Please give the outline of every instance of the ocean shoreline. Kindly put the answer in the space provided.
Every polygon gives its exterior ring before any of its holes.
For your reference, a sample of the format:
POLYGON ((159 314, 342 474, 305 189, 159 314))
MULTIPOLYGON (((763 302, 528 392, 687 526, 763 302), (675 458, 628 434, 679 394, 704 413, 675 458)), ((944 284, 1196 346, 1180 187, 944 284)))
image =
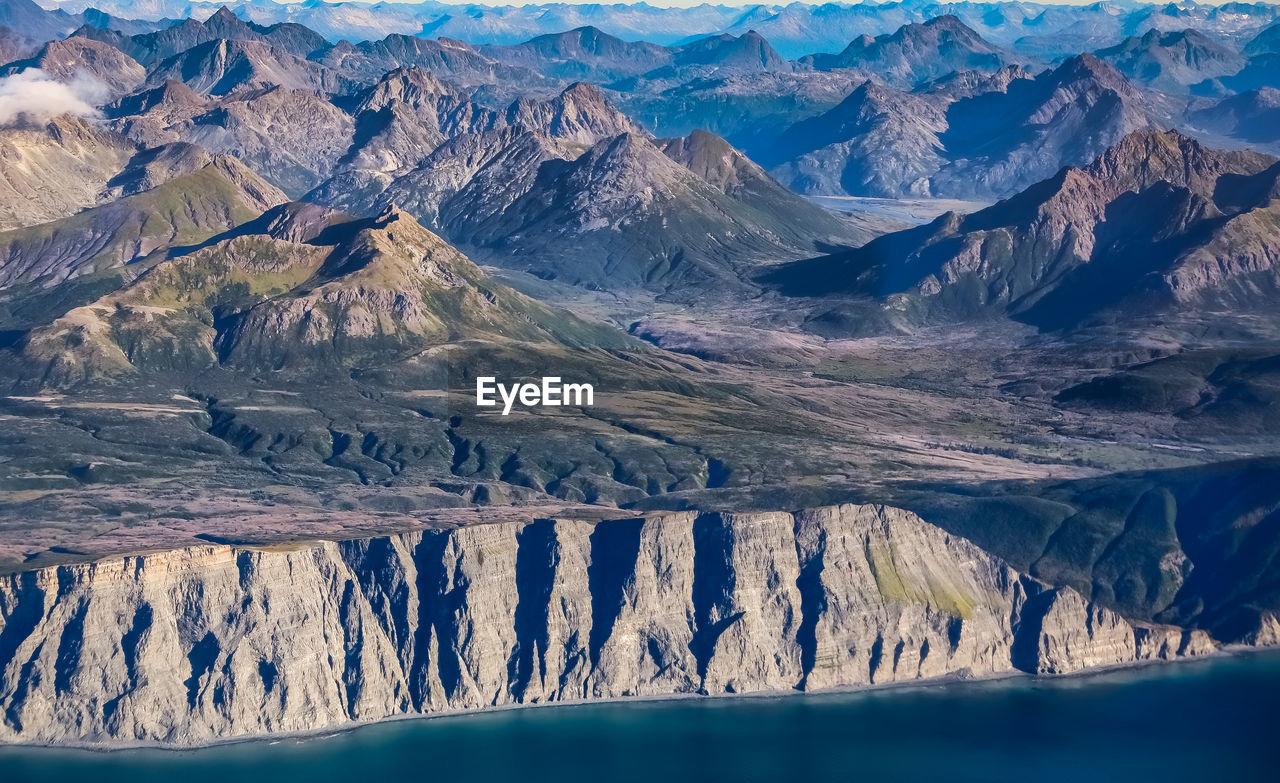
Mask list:
POLYGON ((363 729, 412 721, 429 721, 487 715, 537 708, 567 708, 611 705, 676 703, 715 700, 778 700, 809 696, 833 696, 895 691, 940 689, 960 685, 983 685, 1014 681, 1043 682, 1083 681, 1110 675, 1141 672, 1153 669, 1280 653, 1280 645, 1266 646, 1228 645, 1207 654, 1171 659, 1150 659, 1096 667, 1063 674, 1034 674, 1016 670, 991 675, 977 676, 954 672, 938 677, 878 684, 853 685, 811 690, 756 691, 740 693, 686 693, 594 699, 580 699, 497 705, 473 709, 444 711, 435 713, 408 713, 370 721, 354 721, 345 725, 308 731, 235 737, 197 744, 184 745, 150 742, 71 742, 49 743, 0 742, 0 759, 7 750, 17 750, 56 753, 121 754, 133 751, 156 751, 176 755, 247 744, 273 744, 286 741, 303 742, 346 735, 363 729))

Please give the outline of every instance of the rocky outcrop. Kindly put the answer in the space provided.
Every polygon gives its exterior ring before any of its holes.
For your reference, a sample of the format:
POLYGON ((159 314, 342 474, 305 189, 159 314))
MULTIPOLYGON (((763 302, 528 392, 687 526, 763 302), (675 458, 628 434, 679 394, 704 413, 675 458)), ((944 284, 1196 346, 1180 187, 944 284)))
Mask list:
MULTIPOLYGON (((930 70, 923 74, 934 81, 915 89, 872 82, 858 87, 833 109, 802 119, 779 134, 776 143, 758 153, 783 182, 805 193, 898 198, 920 196, 986 200, 1006 199, 1069 166, 1085 166, 1132 132, 1164 125, 1168 110, 1109 65, 1090 55, 1081 55, 1030 78, 1027 70, 992 59, 988 67, 930 70)), ((926 64, 931 69, 944 61, 934 56, 926 64)), ((869 72, 884 74, 879 66, 869 72)))
MULTIPOLYGON (((394 207, 362 222, 312 205, 286 203, 247 223, 249 215, 239 214, 234 228, 155 264, 130 285, 71 311, 32 332, 21 350, 30 376, 50 385, 67 386, 94 379, 226 365, 281 368, 324 366, 413 353, 431 345, 486 336, 576 346, 588 336, 598 345, 627 345, 614 331, 553 310, 486 277, 473 262, 394 207)), ((4 262, 5 236, 0 234, 0 262, 4 262)), ((259 180, 263 190, 279 192, 259 180)))
POLYGON ((94 98, 116 98, 133 92, 146 81, 146 69, 132 58, 108 44, 82 37, 72 37, 49 42, 31 59, 10 63, 1 71, 6 75, 18 73, 29 68, 38 68, 51 78, 64 83, 72 83, 85 79, 93 88, 90 93, 102 93, 94 98))
POLYGON ((0 230, 10 230, 63 218, 96 204, 110 180, 122 171, 138 150, 133 143, 86 120, 64 114, 42 127, 17 126, 0 130, 0 160, 4 161, 3 175, 0 179, 0 230))
POLYGON ((1095 668, 1145 661, 1168 660, 1212 654, 1219 647, 1205 630, 1147 623, 1131 623, 1113 610, 1088 601, 1071 587, 1047 589, 1031 597, 1023 608, 1015 634, 1013 661, 1017 668, 1034 674, 1067 674, 1095 668))
POLYGON ((1274 231, 1280 165, 1273 158, 1250 151, 1216 151, 1176 132, 1139 131, 1125 137, 1085 168, 1067 168, 1011 198, 970 214, 948 213, 928 225, 885 235, 846 253, 780 266, 765 273, 763 279, 792 295, 856 294, 888 300, 914 320, 962 320, 999 313, 1047 330, 1079 328, 1106 318, 1128 318, 1207 308, 1240 311, 1262 308, 1280 280, 1280 249, 1274 231), (1170 250, 1152 251, 1162 241, 1170 250))
POLYGON ((1247 634, 1243 638, 1244 643, 1256 646, 1275 646, 1280 645, 1280 618, 1273 613, 1262 614, 1257 628, 1247 634))
POLYGON ((363 540, 255 548, 218 545, 48 568, 0 580, 0 740, 35 743, 196 745, 231 738, 319 730, 398 716, 571 700, 816 689, 913 680, 951 674, 990 675, 1014 671, 1060 672, 1133 660, 1151 641, 1136 644, 1134 628, 1110 611, 1088 605, 1070 589, 1046 591, 973 545, 892 507, 851 505, 788 513, 683 513, 596 522, 561 519, 413 531, 363 540))
POLYGON ((1034 597, 1025 608, 1014 661, 1020 668, 1033 673, 1060 674, 1136 660, 1137 649, 1133 627, 1114 611, 1089 603, 1073 589, 1064 587, 1046 591, 1034 597))
POLYGON ((970 70, 996 70, 1017 57, 988 42, 954 15, 941 15, 920 24, 914 23, 904 25, 895 32, 874 38, 864 35, 854 40, 838 55, 817 55, 801 60, 817 69, 858 68, 882 75, 886 80, 905 87, 911 87, 954 72, 970 70))
POLYGON ((245 222, 285 200, 285 195, 232 157, 212 154, 192 145, 178 143, 140 153, 110 184, 123 197, 58 220, 18 230, 0 232, 0 287, 39 279, 49 282, 64 280, 97 271, 117 269, 175 245, 197 242, 245 222))
POLYGON ((1141 660, 1170 660, 1178 658, 1212 654, 1218 647, 1203 629, 1186 629, 1170 626, 1136 625, 1134 629, 1136 648, 1136 659, 1141 660))

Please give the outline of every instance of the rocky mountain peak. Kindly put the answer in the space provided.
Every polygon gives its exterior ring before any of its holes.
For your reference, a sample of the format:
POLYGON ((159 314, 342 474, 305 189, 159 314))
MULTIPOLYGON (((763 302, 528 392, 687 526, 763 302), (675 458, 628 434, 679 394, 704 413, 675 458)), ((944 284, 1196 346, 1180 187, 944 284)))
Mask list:
POLYGON ((554 138, 590 146, 601 140, 628 133, 644 134, 642 130, 611 104, 599 88, 587 83, 579 82, 571 85, 558 95, 548 101, 539 101, 521 97, 508 108, 506 120, 508 124, 523 126, 554 138))
MULTIPOLYGON (((985 42, 975 31, 953 14, 944 14, 925 21, 920 27, 928 29, 933 29, 940 32, 947 32, 958 35, 968 37, 985 42)), ((907 30, 910 25, 902 29, 907 30)))
POLYGON ((923 86, 919 92, 934 93, 948 100, 953 101, 993 92, 1006 93, 1015 82, 1034 78, 1032 73, 1025 65, 1011 64, 992 72, 970 70, 951 73, 923 86))
POLYGON ((1106 77, 1110 74, 1116 73, 1115 69, 1091 53, 1084 53, 1068 58, 1057 68, 1052 72, 1062 81, 1079 79, 1106 77))
POLYGON ((816 140, 807 143, 815 144, 819 141, 824 144, 845 139, 865 129, 867 124, 887 120, 905 122, 921 113, 932 114, 937 112, 927 112, 925 100, 913 94, 899 91, 870 80, 865 80, 842 101, 824 115, 807 123, 799 123, 786 134, 795 141, 807 134, 816 134, 816 140))
POLYGON ((641 134, 632 132, 625 132, 613 138, 601 140, 583 157, 603 169, 620 169, 640 165, 644 162, 659 158, 653 145, 641 134))
POLYGON ((962 46, 978 51, 997 52, 997 48, 985 40, 975 31, 954 15, 947 14, 932 18, 922 23, 907 23, 893 33, 873 39, 870 44, 883 46, 908 44, 915 46, 924 46, 936 48, 962 46))
POLYGON ((230 235, 260 235, 295 244, 308 244, 317 240, 325 231, 338 224, 347 222, 351 219, 342 213, 311 202, 287 201, 271 208, 255 219, 246 223, 230 235))
POLYGON ((33 59, 11 64, 5 71, 11 73, 30 67, 39 68, 54 79, 65 82, 78 78, 88 77, 106 86, 112 98, 131 93, 146 81, 146 69, 136 61, 113 46, 90 38, 74 37, 48 42, 33 59))
POLYGON ((1127 39, 1121 45, 1128 43, 1136 43, 1144 47, 1154 47, 1171 45, 1186 39, 1188 33, 1195 33, 1190 30, 1167 31, 1156 28, 1152 28, 1140 36, 1127 39))
POLYGON ((1049 80, 1056 85, 1073 85, 1086 84, 1114 90, 1119 93, 1137 95, 1137 91, 1124 75, 1111 65, 1092 54, 1085 53, 1067 59, 1048 76, 1049 80))
POLYGON ((667 140, 662 144, 664 151, 671 158, 709 179, 704 172, 709 171, 715 167, 717 163, 728 163, 735 168, 740 161, 749 162, 745 157, 720 136, 701 129, 695 129, 686 137, 667 140))
POLYGON ((608 101, 604 94, 596 85, 586 82, 575 82, 563 90, 559 97, 567 104, 572 104, 582 107, 598 107, 609 106, 608 101))
POLYGON ((183 82, 173 79, 166 79, 163 83, 153 88, 133 93, 118 100, 105 109, 108 117, 132 117, 156 111, 165 116, 194 115, 209 106, 209 100, 196 92, 183 82))
POLYGON ((391 203, 384 207, 372 220, 369 228, 376 229, 383 229, 401 219, 416 222, 411 216, 394 203, 391 203))
POLYGON ((682 47, 676 61, 679 65, 707 65, 729 67, 750 71, 765 71, 790 70, 791 64, 777 53, 765 38, 753 29, 739 35, 722 34, 701 39, 682 47))
POLYGON ((223 5, 203 23, 205 29, 216 37, 233 39, 253 35, 254 32, 251 27, 226 6, 223 5))
POLYGON ((916 86, 956 71, 975 70, 996 70, 1017 58, 986 40, 954 16, 941 16, 924 23, 908 23, 895 31, 872 39, 865 36, 855 39, 838 55, 816 55, 807 59, 816 69, 857 68, 877 73, 890 82, 903 86, 916 86))
POLYGON ((1223 151, 1206 148, 1198 142, 1173 130, 1163 131, 1149 129, 1131 132, 1083 170, 1121 190, 1141 191, 1161 182, 1188 189, 1206 198, 1212 199, 1218 179, 1225 174, 1255 174, 1275 162, 1270 157, 1251 152, 1223 151))
POLYGON ((687 137, 667 140, 660 143, 663 153, 723 193, 735 195, 749 188, 772 191, 777 195, 789 196, 762 168, 720 136, 700 129, 695 129, 687 137))
POLYGON ((595 26, 587 25, 563 33, 541 36, 532 40, 530 44, 551 54, 559 56, 587 55, 598 56, 609 56, 625 50, 626 42, 601 30, 595 26))
POLYGON ((1246 44, 1244 48, 1244 54, 1251 56, 1270 54, 1280 54, 1280 24, 1276 24, 1266 28, 1246 44))
POLYGON ((157 83, 167 79, 180 79, 198 92, 214 95, 226 95, 238 89, 249 87, 280 86, 285 88, 336 93, 349 90, 352 85, 332 71, 320 65, 297 56, 264 40, 249 40, 217 38, 191 47, 159 63, 150 74, 151 83, 157 83))
POLYGON ((424 69, 410 66, 397 68, 388 72, 372 87, 366 93, 357 110, 357 114, 366 111, 379 111, 394 103, 404 103, 415 109, 429 106, 433 108, 438 98, 445 96, 457 97, 457 91, 437 78, 434 74, 424 69))
POLYGON ((1113 46, 1098 51, 1097 55, 1115 66, 1128 77, 1169 92, 1180 92, 1203 81, 1237 73, 1244 65, 1244 60, 1235 49, 1217 41, 1194 29, 1166 31, 1151 29, 1140 37, 1131 37, 1113 46))
POLYGON ((324 274, 335 279, 326 285, 345 287, 358 283, 363 294, 375 289, 391 291, 456 288, 467 284, 467 277, 459 275, 457 267, 470 266, 469 262, 443 240, 394 204, 385 207, 374 217, 343 224, 335 239, 336 251, 325 264, 324 274), (356 278, 345 280, 339 278, 357 273, 356 278))
POLYGON ((877 106, 891 101, 898 96, 900 92, 875 81, 868 79, 860 83, 857 88, 850 93, 842 103, 846 108, 859 107, 866 105, 877 106))

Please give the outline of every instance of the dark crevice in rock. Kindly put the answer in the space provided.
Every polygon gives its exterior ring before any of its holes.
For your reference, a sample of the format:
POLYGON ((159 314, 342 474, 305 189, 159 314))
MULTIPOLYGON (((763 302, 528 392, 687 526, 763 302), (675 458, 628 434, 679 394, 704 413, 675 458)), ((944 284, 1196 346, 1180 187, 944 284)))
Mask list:
POLYGON ((138 665, 139 653, 153 622, 153 609, 148 603, 143 603, 136 608, 129 631, 122 637, 121 646, 125 658, 126 668, 129 675, 132 687, 136 687, 139 678, 138 665))
MULTIPOLYGON (((438 654, 437 670, 445 697, 452 698, 459 694, 463 680, 463 666, 461 644, 465 644, 466 639, 460 640, 458 622, 467 612, 467 592, 469 585, 468 578, 459 574, 464 553, 455 547, 452 554, 454 559, 452 567, 443 557, 441 561, 442 591, 439 596, 435 618, 435 632, 438 643, 438 654), (452 573, 452 588, 444 590, 445 578, 452 573)), ((477 565, 484 566, 483 550, 477 556, 477 565)), ((446 546, 443 554, 448 555, 450 551, 446 546)))
POLYGON ((259 674, 262 681, 265 693, 270 694, 274 689, 278 675, 277 667, 274 663, 267 661, 260 661, 258 667, 259 674))
POLYGON ((21 718, 21 711, 26 702, 31 689, 38 686, 41 678, 36 669, 36 664, 40 657, 43 650, 44 644, 40 643, 19 672, 18 685, 5 710, 5 721, 20 733, 23 729, 23 724, 21 718))
POLYGON ((422 711, 429 698, 431 655, 431 642, 441 604, 445 577, 443 563, 444 551, 448 541, 448 534, 434 531, 426 531, 412 553, 417 572, 416 591, 418 599, 418 620, 413 645, 409 680, 411 697, 416 711, 422 711))
POLYGON ((868 669, 869 681, 873 683, 876 682, 876 675, 881 665, 883 655, 884 639, 882 635, 877 634, 877 637, 871 648, 868 669))
POLYGON ((339 551, 351 572, 356 575, 361 593, 368 603, 374 617, 400 654, 402 667, 407 671, 410 666, 408 640, 410 636, 409 617, 410 592, 405 564, 390 537, 380 537, 368 540, 343 542, 339 546, 339 551))
POLYGON ((364 630, 356 597, 356 586, 353 580, 347 580, 345 584, 339 612, 339 618, 343 629, 345 658, 342 676, 342 683, 345 689, 347 715, 353 719, 357 717, 356 705, 363 687, 363 674, 360 667, 361 655, 364 645, 364 630))
POLYGON ((213 666, 220 651, 220 644, 212 632, 208 632, 192 649, 187 655, 192 675, 185 682, 187 689, 188 703, 190 707, 195 708, 197 701, 201 678, 212 670, 213 666))
POLYGON ((13 659, 21 643, 30 636, 44 616, 45 591, 37 585, 37 574, 33 572, 26 572, 19 577, 20 583, 16 602, 3 619, 5 623, 0 631, 0 667, 13 659))
POLYGON ((540 519, 525 526, 517 536, 516 585, 518 598, 514 618, 516 641, 508 667, 508 682, 512 698, 521 702, 534 673, 535 655, 539 679, 546 677, 545 657, 548 644, 548 609, 559 557, 559 552, 554 520, 540 519))
POLYGON ((1011 647, 1011 662, 1014 667, 1024 672, 1035 673, 1039 670, 1039 645, 1045 616, 1052 604, 1056 592, 1052 590, 1039 591, 1038 585, 1031 584, 1024 578, 1023 583, 1028 589, 1028 597, 1021 607, 1015 623, 1012 628, 1013 636, 1011 647))
POLYGON ((80 664, 81 652, 83 646, 84 626, 88 605, 87 601, 81 600, 68 621, 60 637, 57 655, 55 662, 55 692, 59 694, 69 691, 73 677, 80 664))
POLYGON ((239 575, 239 582, 241 589, 245 594, 246 600, 249 600, 249 590, 252 584, 254 565, 252 553, 244 551, 237 554, 236 562, 239 575))
POLYGON ((800 522, 798 518, 795 527, 796 548, 800 568, 796 583, 800 598, 801 620, 797 633, 797 642, 801 651, 802 677, 797 687, 803 689, 807 687, 807 680, 815 665, 816 659, 816 630, 818 619, 827 610, 827 598, 821 575, 825 566, 826 530, 819 531, 814 551, 805 553, 801 541, 800 522))
POLYGON ((694 551, 694 563, 692 593, 695 618, 694 634, 690 646, 696 660, 700 679, 704 680, 717 641, 726 628, 742 616, 741 612, 730 614, 731 598, 737 579, 732 567, 733 532, 724 517, 718 514, 704 514, 698 516, 693 525, 694 551))
POLYGON ((627 582, 633 578, 639 553, 643 519, 627 519, 601 522, 595 526, 590 537, 591 562, 588 568, 588 581, 592 615, 592 623, 589 636, 589 658, 593 669, 598 663, 601 649, 612 633, 613 626, 623 606, 624 592, 627 582))
POLYGON ((963 634, 964 622, 963 618, 958 616, 950 616, 947 621, 947 634, 949 649, 949 655, 954 655, 958 649, 963 634))

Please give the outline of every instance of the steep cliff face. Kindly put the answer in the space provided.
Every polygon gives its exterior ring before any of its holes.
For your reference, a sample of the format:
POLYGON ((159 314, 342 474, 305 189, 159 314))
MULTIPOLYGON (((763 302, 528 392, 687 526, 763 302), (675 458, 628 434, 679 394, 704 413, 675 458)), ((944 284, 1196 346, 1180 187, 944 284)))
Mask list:
POLYGON ((812 689, 911 680, 953 673, 987 675, 1014 670, 1063 671, 1136 659, 1184 654, 1177 631, 1143 628, 1148 640, 1140 645, 1130 624, 1067 590, 1046 591, 974 546, 904 511, 877 506, 840 506, 796 513, 710 514, 694 512, 600 522, 545 520, 410 532, 362 540, 255 549, 213 546, 24 572, 0 581, 0 740, 12 742, 194 745, 239 737, 310 731, 394 717, 518 704, 659 695, 812 689))
POLYGON ((1133 660, 1137 659, 1137 644, 1133 627, 1114 611, 1088 603, 1076 592, 1068 587, 1046 591, 1034 597, 1025 608, 1022 619, 1026 631, 1019 636, 1014 652, 1015 665, 1036 673, 1061 674, 1133 660))

